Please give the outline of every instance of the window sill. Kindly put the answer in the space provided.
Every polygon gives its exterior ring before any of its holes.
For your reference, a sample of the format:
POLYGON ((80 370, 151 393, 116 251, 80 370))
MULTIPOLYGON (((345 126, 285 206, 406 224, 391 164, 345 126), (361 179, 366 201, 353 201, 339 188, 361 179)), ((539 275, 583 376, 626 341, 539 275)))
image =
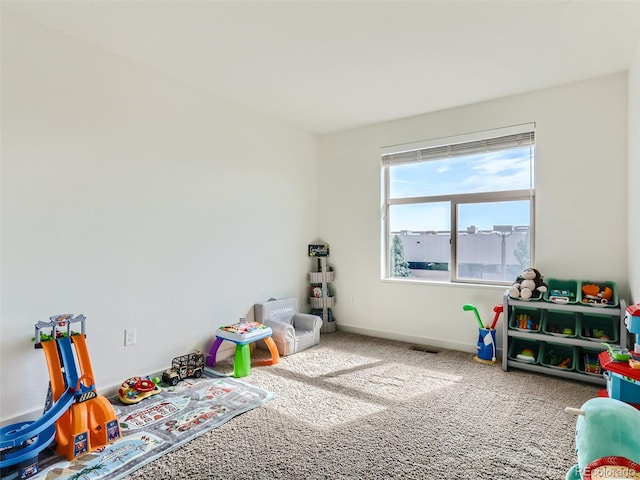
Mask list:
POLYGON ((396 278, 381 278, 381 283, 403 284, 420 285, 440 287, 469 288, 478 288, 494 290, 502 292, 508 288, 511 284, 501 284, 499 285, 495 284, 473 283, 463 283, 427 280, 408 279, 396 278))

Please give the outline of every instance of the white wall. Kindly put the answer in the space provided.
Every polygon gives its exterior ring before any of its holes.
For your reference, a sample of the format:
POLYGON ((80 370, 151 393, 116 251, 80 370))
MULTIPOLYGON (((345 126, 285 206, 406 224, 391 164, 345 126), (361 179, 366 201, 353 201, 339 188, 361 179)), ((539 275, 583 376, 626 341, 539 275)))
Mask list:
POLYGON ((629 234, 628 238, 629 254, 629 280, 631 293, 630 298, 630 303, 640 303, 640 40, 636 46, 635 53, 629 73, 629 117, 628 121, 629 143, 628 182, 629 201, 628 222, 629 234))
POLYGON ((154 72, 41 27, 9 12, 3 12, 2 24, 1 333, 1 421, 43 409, 48 381, 44 356, 31 342, 34 324, 55 314, 68 312, 87 315, 87 340, 98 389, 119 385, 126 378, 166 369, 173 357, 199 348, 208 351, 216 326, 235 321, 268 297, 298 296, 302 302, 308 294, 306 245, 317 237, 315 173, 317 169, 317 145, 315 137, 158 76, 154 72), (123 347, 124 328, 137 327, 138 345, 123 347))
POLYGON ((623 73, 587 81, 323 136, 320 140, 321 185, 331 185, 321 197, 321 231, 324 239, 331 244, 331 254, 335 265, 337 301, 335 313, 339 328, 380 336, 474 351, 477 338, 476 323, 470 313, 461 311, 464 303, 474 303, 482 316, 492 318, 492 306, 501 302, 504 288, 401 283, 380 281, 381 220, 380 169, 380 147, 478 131, 536 121, 536 265, 546 278, 616 281, 622 294, 628 293, 627 225, 627 75, 623 73))

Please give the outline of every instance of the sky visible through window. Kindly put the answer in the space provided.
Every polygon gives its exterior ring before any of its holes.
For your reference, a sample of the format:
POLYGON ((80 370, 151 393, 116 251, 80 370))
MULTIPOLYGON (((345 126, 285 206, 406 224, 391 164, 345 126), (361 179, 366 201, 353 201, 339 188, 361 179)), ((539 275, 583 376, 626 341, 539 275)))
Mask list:
MULTIPOLYGON (((532 181, 533 156, 530 146, 503 151, 393 166, 390 171, 390 198, 400 198, 467 193, 494 192, 533 188, 532 181)), ((501 202, 497 204, 487 203, 464 206, 459 213, 458 221, 461 229, 473 225, 482 230, 491 230, 494 225, 530 225, 529 202, 501 202)), ((432 230, 449 231, 450 215, 448 203, 404 205, 394 207, 391 216, 391 231, 410 230, 417 231, 432 230)))

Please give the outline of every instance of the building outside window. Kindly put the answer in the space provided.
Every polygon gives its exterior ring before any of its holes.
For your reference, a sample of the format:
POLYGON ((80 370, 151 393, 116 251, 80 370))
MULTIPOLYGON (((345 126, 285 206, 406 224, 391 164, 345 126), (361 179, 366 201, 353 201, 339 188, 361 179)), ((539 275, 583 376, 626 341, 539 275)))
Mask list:
POLYGON ((463 283, 510 284, 526 268, 534 264, 534 175, 535 124, 532 123, 451 137, 382 148, 382 180, 383 278, 463 283))

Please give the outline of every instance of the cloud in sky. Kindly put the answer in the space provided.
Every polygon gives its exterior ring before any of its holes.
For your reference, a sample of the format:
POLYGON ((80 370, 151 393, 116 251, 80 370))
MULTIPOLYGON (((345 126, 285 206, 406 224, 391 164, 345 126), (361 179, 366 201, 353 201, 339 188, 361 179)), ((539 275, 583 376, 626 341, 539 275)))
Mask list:
MULTIPOLYGON (((498 152, 395 166, 391 167, 390 198, 412 198, 426 196, 504 191, 530 188, 532 168, 529 147, 498 152)), ((461 207, 458 220, 462 229, 471 224, 483 229, 490 228, 495 224, 529 225, 530 220, 528 202, 501 202, 499 203, 487 203, 474 206, 468 205, 461 207)), ((401 205, 392 207, 391 220, 391 230, 450 230, 450 213, 448 203, 401 205)))
POLYGON ((408 164, 391 167, 391 197, 396 198, 464 193, 472 193, 521 189, 529 189, 530 170, 529 147, 498 152, 408 164))

